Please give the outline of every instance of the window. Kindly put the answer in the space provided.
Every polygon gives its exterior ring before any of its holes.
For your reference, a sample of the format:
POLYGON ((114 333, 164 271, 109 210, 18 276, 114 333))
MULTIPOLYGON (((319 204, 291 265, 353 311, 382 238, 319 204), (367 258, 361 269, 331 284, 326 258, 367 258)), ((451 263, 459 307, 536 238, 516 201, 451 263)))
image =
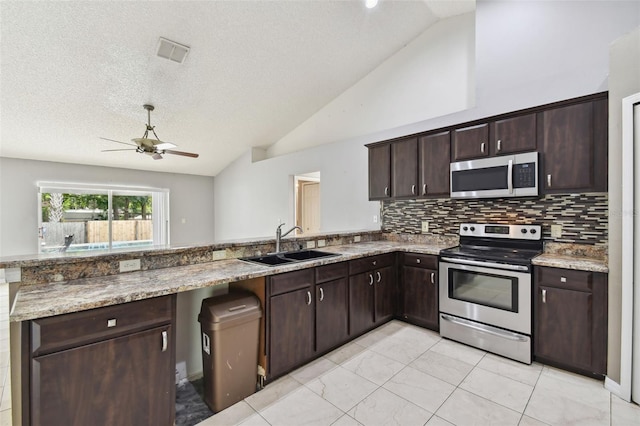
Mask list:
POLYGON ((168 217, 169 193, 168 189, 150 188, 141 188, 113 186, 39 182, 38 187, 39 229, 38 235, 39 249, 41 253, 86 251, 90 250, 133 249, 169 244, 169 224, 168 217))

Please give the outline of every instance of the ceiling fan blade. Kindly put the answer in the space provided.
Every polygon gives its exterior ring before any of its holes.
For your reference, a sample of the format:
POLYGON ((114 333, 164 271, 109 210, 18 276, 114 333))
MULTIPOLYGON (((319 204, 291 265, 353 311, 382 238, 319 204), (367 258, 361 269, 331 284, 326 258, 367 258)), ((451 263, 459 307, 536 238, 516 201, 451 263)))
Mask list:
POLYGON ((185 152, 181 151, 169 150, 164 150, 163 153, 177 155, 189 157, 194 158, 198 158, 200 154, 185 152))
POLYGON ((109 150, 103 150, 100 152, 106 152, 123 151, 136 151, 136 149, 111 149, 109 150))
POLYGON ((102 137, 99 138, 101 139, 113 142, 122 144, 132 146, 138 146, 136 145, 131 143, 118 141, 116 140, 106 138, 102 137))

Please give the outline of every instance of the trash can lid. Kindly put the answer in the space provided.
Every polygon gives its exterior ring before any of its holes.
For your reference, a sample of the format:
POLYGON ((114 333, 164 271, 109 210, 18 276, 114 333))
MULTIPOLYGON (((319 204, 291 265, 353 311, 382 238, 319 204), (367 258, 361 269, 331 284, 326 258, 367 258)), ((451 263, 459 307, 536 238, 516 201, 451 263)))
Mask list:
POLYGON ((211 297, 203 300, 200 313, 197 320, 202 323, 217 323, 240 320, 247 320, 261 317, 261 307, 259 299, 253 293, 247 292, 231 292, 227 294, 211 297))

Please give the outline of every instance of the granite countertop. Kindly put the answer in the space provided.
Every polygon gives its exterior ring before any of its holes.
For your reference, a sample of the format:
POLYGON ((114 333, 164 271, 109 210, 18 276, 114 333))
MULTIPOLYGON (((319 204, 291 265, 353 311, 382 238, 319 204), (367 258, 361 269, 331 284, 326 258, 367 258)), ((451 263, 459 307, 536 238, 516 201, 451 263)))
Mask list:
POLYGON ((83 278, 60 282, 30 285, 21 287, 16 297, 10 316, 10 322, 16 322, 74 312, 186 291, 307 268, 381 254, 399 251, 438 255, 440 250, 452 246, 439 244, 426 244, 385 241, 376 241, 324 247, 319 250, 341 254, 338 256, 270 267, 235 259, 229 259, 197 264, 125 273, 99 277, 83 278))
POLYGON ((532 260, 533 265, 569 269, 596 272, 608 273, 608 262, 604 259, 599 259, 553 253, 543 253, 532 260))

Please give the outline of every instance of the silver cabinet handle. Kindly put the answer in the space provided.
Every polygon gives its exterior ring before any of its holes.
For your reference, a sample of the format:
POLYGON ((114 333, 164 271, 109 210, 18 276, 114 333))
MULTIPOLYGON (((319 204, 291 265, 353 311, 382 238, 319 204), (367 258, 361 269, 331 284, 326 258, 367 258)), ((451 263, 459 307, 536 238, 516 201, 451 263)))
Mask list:
POLYGON ((372 264, 374 267, 377 263, 378 262, 374 260, 373 262, 372 260, 372 264))
POLYGON ((542 289, 542 303, 546 303, 546 289, 542 289))
POLYGON ((481 143, 481 152, 484 153, 485 153, 485 143, 483 143, 485 142, 481 143))
POLYGON ((552 176, 553 175, 549 174, 547 176, 547 186, 550 187, 552 186, 552 176))
POLYGON ((385 187, 384 192, 385 196, 386 196, 390 195, 388 193, 388 187, 385 187))
POLYGON ((307 291, 307 303, 305 304, 310 305, 312 300, 311 292, 309 291, 307 291))
POLYGON ((421 262, 421 260, 420 259, 416 259, 416 263, 420 264, 421 262))
POLYGON ((381 274, 378 270, 378 272, 376 272, 377 276, 377 283, 380 283, 381 281, 381 274))
POLYGON ((164 331, 162 331, 162 352, 164 352, 167 350, 168 346, 168 334, 166 330, 164 331))
POLYGON ((501 140, 498 140, 497 143, 497 152, 500 152, 501 150, 501 140))
POLYGON ((414 183, 411 188, 411 191, 412 195, 415 195, 415 189, 416 185, 414 183))
POLYGON ((426 195, 427 193, 427 184, 423 184, 422 195, 426 195))
POLYGON ((324 288, 320 287, 320 296, 319 301, 322 302, 324 298, 324 294, 323 289, 324 288))
POLYGON ((435 272, 432 272, 430 277, 431 279, 431 284, 435 284, 435 272))
POLYGON ((507 186, 508 192, 509 194, 513 194, 513 160, 509 160, 508 162, 507 177, 507 186))
POLYGON ((374 281, 373 274, 369 274, 369 283, 370 287, 372 285, 374 281))

